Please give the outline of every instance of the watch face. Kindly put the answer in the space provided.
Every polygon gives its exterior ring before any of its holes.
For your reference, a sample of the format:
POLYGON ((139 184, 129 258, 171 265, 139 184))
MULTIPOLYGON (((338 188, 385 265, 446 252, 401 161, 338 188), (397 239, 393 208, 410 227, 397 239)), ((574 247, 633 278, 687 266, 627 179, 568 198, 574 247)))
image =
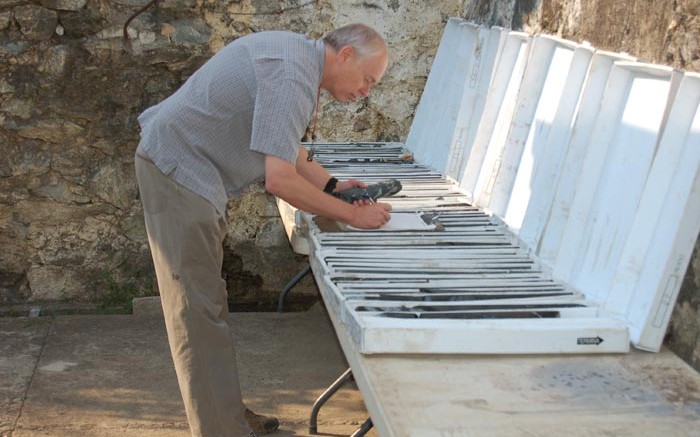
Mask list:
POLYGON ((331 177, 324 188, 323 191, 327 193, 332 193, 335 189, 337 185, 338 181, 338 179, 334 177, 331 177))

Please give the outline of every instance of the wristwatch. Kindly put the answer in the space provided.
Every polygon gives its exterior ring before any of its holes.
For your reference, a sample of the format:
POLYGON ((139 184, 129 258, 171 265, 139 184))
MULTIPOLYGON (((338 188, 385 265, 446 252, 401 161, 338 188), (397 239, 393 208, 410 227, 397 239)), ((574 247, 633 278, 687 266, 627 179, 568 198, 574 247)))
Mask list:
POLYGON ((331 177, 326 184, 323 190, 324 192, 329 194, 333 192, 334 191, 336 187, 338 182, 339 182, 337 178, 333 177, 331 177))

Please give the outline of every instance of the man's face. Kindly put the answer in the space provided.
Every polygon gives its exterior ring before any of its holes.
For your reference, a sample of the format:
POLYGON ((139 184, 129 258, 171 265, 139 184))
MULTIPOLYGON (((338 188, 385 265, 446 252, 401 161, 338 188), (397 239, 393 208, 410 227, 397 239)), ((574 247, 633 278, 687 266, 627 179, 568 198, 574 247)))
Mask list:
POLYGON ((339 50, 337 59, 338 65, 338 74, 328 90, 333 96, 337 100, 341 102, 348 102, 367 97, 369 95, 371 87, 379 81, 383 76, 387 66, 388 58, 386 51, 383 51, 377 55, 365 57, 359 57, 353 48, 349 46, 345 46, 339 50))

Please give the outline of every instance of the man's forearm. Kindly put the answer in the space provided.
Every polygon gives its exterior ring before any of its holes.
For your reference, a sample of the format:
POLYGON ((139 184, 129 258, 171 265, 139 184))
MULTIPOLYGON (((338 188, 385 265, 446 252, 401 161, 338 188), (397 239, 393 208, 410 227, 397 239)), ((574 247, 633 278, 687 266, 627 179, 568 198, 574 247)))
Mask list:
POLYGON ((300 173, 298 168, 277 158, 268 156, 265 163, 266 169, 266 187, 269 192, 279 197, 295 207, 311 213, 321 215, 335 220, 339 220, 347 223, 351 221, 356 207, 331 196, 321 191, 330 176, 321 166, 315 163, 324 173, 312 170, 307 172, 314 181, 309 180, 307 176, 300 173))
POLYGON ((318 162, 314 160, 310 162, 307 161, 307 152, 303 146, 300 146, 300 150, 295 165, 297 173, 317 188, 323 189, 331 176, 318 162))

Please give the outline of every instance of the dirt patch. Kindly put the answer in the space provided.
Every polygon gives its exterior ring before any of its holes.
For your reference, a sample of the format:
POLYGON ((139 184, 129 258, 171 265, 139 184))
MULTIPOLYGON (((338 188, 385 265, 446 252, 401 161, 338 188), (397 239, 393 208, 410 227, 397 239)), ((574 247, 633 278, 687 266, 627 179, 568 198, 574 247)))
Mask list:
POLYGON ((700 414, 700 384, 688 376, 688 372, 675 367, 646 366, 642 368, 647 371, 643 373, 650 375, 650 381, 666 399, 670 403, 688 406, 694 406, 696 411, 700 414))

